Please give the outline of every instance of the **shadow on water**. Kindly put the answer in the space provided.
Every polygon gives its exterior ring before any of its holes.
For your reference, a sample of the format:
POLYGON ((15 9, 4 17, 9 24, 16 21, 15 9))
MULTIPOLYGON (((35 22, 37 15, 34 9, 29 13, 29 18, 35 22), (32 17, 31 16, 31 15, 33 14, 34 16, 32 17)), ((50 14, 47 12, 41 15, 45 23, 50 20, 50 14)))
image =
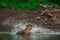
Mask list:
POLYGON ((7 34, 0 34, 0 40, 60 40, 60 35, 51 35, 47 34, 35 35, 19 35, 7 34))

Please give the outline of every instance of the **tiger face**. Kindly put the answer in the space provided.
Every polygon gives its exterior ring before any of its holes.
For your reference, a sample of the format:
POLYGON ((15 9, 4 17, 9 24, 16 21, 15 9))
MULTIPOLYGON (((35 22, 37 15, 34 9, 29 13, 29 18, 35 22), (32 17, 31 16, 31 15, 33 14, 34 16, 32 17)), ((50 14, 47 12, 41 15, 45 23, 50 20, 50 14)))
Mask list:
POLYGON ((32 29, 32 25, 26 25, 26 28, 30 30, 32 29))

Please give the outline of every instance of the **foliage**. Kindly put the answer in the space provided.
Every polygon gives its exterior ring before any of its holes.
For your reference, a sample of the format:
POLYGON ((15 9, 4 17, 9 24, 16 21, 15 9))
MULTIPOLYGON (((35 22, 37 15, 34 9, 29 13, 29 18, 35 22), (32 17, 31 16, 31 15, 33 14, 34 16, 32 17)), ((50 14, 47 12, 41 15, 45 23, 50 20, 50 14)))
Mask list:
POLYGON ((35 9, 39 8, 39 5, 40 3, 45 4, 52 4, 53 1, 49 0, 0 0, 0 8, 5 8, 6 7, 16 9, 20 8, 18 9, 28 9, 26 8, 31 9, 35 9))
POLYGON ((29 8, 30 9, 34 9, 38 8, 38 0, 0 0, 0 8, 5 8, 5 7, 17 9, 19 8, 24 9, 29 8))
POLYGON ((60 6, 60 0, 51 0, 49 1, 60 6))

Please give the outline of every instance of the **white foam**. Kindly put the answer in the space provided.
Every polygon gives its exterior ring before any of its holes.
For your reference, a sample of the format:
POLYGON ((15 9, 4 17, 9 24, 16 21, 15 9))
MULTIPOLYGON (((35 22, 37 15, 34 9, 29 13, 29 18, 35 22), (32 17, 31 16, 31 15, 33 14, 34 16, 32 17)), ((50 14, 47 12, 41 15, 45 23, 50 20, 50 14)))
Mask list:
MULTIPOLYGON (((39 34, 60 34, 60 32, 56 32, 52 30, 51 29, 43 28, 44 27, 38 26, 36 24, 29 23, 30 22, 22 21, 20 20, 20 22, 18 23, 13 20, 11 22, 7 20, 5 20, 3 23, 1 23, 2 25, 6 25, 6 24, 11 25, 12 24, 13 25, 13 28, 12 29, 11 32, 5 32, 6 33, 16 34, 18 31, 21 31, 24 30, 27 24, 30 24, 33 25, 32 30, 30 31, 32 34, 37 34, 38 32, 39 34), (12 23, 11 22, 12 22, 12 23), (11 24, 10 23, 11 23, 11 24)), ((4 33, 4 32, 0 32, 0 33, 4 33)))

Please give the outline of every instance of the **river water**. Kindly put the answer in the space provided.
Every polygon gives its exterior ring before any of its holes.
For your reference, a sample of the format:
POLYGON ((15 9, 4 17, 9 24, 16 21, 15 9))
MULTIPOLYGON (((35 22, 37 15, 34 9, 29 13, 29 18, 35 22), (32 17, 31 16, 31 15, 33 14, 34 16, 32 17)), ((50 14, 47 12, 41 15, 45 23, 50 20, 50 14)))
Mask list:
POLYGON ((0 34, 0 40, 60 40, 60 35, 56 35, 48 34, 44 34, 34 35, 30 34, 32 35, 20 35, 14 34, 16 35, 12 34, 0 34))
MULTIPOLYGON (((31 24, 33 23, 29 23, 25 21, 22 22, 13 24, 12 22, 13 26, 13 29, 12 27, 11 32, 12 33, 14 34, 4 33, 0 33, 0 40, 60 40, 60 35, 52 34, 47 34, 48 33, 53 32, 54 34, 54 31, 49 29, 43 28, 41 26, 37 26, 36 24, 31 25, 33 26, 31 31, 29 31, 33 33, 30 35, 19 35, 15 34, 19 31, 22 31, 26 26, 27 24, 31 24), (44 34, 34 34, 36 33, 40 33, 38 32, 42 33, 44 34), (46 33, 46 34, 45 34, 45 33, 46 33)), ((10 22, 6 22, 6 20, 3 24, 2 22, 2 26, 4 23, 4 25, 9 24, 10 26, 10 22)))

